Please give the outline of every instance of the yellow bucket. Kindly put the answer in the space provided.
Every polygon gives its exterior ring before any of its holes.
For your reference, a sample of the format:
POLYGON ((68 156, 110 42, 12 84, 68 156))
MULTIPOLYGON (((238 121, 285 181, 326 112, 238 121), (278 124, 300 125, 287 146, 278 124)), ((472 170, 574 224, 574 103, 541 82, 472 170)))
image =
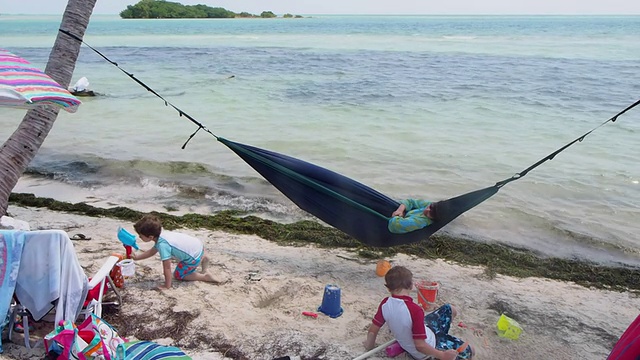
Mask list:
POLYGON ((503 314, 502 314, 499 319, 497 323, 498 334, 499 336, 514 340, 517 340, 522 332, 522 329, 518 322, 510 318, 503 314))

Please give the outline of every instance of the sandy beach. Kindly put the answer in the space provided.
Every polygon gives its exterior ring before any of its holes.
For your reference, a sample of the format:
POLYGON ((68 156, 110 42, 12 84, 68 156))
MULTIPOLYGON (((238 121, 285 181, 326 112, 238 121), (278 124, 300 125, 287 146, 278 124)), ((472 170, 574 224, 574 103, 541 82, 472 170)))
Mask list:
MULTIPOLYGON (((104 317, 126 338, 148 340, 177 346, 196 359, 272 359, 284 356, 298 356, 302 359, 351 359, 365 353, 362 343, 379 301, 387 295, 383 279, 375 274, 375 261, 359 259, 347 250, 281 246, 255 236, 201 230, 181 229, 185 232, 201 238, 212 261, 211 271, 217 278, 230 280, 224 284, 175 282, 172 289, 161 292, 153 289, 162 281, 161 263, 157 257, 136 263, 136 276, 127 280, 122 292, 123 304, 117 309, 106 309, 104 317), (316 312, 322 301, 324 286, 336 283, 341 289, 341 304, 345 314, 335 319, 321 314, 316 318, 304 316, 303 311, 316 312)), ((415 280, 431 280, 441 283, 437 303, 454 303, 462 312, 455 320, 450 333, 469 341, 476 350, 476 359, 604 359, 618 338, 638 314, 640 299, 635 293, 589 289, 575 284, 539 278, 517 278, 502 276, 488 277, 482 267, 466 267, 440 260, 424 260, 400 254, 391 259, 393 264, 406 266, 413 271, 415 280), (518 341, 501 338, 496 334, 496 323, 502 311, 518 319, 524 330, 518 341)), ((31 229, 63 229, 70 235, 81 233, 92 239, 73 241, 79 261, 87 274, 93 274, 110 254, 125 252, 115 235, 119 225, 132 231, 132 224, 108 218, 96 218, 14 205, 9 208, 9 216, 29 222, 31 229)), ((42 347, 27 351, 18 335, 11 343, 5 341, 3 359, 42 359, 44 352, 42 347)), ((392 338, 385 325, 378 339, 378 345, 392 338)), ((381 351, 369 359, 383 359, 387 356, 381 351)), ((152 245, 143 243, 140 248, 147 249, 152 245)), ((395 359, 409 359, 404 354, 395 359)))

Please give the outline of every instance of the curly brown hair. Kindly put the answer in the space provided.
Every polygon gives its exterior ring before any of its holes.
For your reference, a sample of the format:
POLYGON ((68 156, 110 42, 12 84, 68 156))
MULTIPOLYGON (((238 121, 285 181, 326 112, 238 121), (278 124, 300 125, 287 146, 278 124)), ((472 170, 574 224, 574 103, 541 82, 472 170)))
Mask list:
POLYGON ((401 266, 394 266, 386 273, 385 278, 385 285, 389 291, 395 291, 404 289, 411 290, 413 286, 413 276, 412 272, 405 267, 401 266))

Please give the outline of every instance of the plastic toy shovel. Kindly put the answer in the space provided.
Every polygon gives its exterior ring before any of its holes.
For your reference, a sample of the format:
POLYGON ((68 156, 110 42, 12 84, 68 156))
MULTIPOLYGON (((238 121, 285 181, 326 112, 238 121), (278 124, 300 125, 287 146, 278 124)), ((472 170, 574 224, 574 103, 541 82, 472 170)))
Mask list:
POLYGON ((313 312, 305 311, 304 311, 301 313, 305 316, 316 318, 318 318, 318 314, 313 312))
POLYGON ((135 248, 136 250, 140 250, 136 243, 136 236, 130 233, 123 228, 119 227, 117 235, 118 239, 126 246, 124 247, 129 246, 135 248))
POLYGON ((467 341, 465 342, 460 346, 455 350, 459 353, 461 353, 469 346, 469 342, 467 341))

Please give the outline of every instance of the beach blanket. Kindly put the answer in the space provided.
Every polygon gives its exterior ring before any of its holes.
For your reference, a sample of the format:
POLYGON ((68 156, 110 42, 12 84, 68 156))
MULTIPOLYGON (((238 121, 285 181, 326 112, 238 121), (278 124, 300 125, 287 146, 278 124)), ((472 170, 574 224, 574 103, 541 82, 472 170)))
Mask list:
MULTIPOLYGON (((9 310, 17 281, 18 273, 25 237, 24 232, 10 231, 0 231, 0 335, 8 321, 9 310)), ((0 338, 0 353, 4 352, 0 338)))
POLYGON ((191 358, 178 348, 169 346, 165 346, 149 341, 134 341, 131 342, 120 344, 117 348, 116 360, 153 360, 157 359, 168 360, 190 360, 191 358))

